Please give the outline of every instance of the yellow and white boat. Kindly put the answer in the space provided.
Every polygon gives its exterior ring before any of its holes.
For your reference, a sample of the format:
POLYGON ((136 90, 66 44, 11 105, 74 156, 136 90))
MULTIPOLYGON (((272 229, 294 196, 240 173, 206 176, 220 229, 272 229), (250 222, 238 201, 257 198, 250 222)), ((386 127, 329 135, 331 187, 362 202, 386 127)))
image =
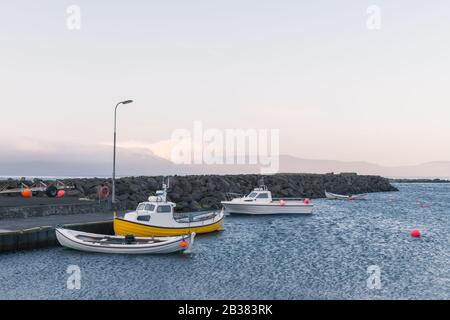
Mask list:
POLYGON ((172 236, 185 235, 193 233, 200 234, 223 230, 224 211, 203 213, 179 218, 174 217, 174 210, 176 203, 166 201, 167 193, 167 188, 165 184, 162 190, 156 192, 156 196, 149 197, 148 202, 144 202, 140 203, 135 211, 128 213, 122 218, 114 216, 114 230, 116 235, 133 235, 138 237, 161 236, 172 236))

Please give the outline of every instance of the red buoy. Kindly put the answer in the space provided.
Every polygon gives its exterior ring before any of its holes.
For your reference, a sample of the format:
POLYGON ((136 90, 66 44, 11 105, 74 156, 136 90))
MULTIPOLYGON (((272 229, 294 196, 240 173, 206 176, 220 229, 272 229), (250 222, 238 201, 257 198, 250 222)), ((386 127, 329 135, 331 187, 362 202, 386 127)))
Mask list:
POLYGON ((284 200, 280 200, 279 204, 280 202, 280 206, 283 206, 281 207, 285 206, 285 201, 284 200))
POLYGON ((184 239, 181 243, 181 247, 184 248, 186 248, 188 244, 187 243, 184 239))
POLYGON ((24 189, 21 193, 22 197, 25 198, 31 198, 32 196, 32 191, 29 189, 24 189))
POLYGON ((65 194, 65 190, 59 190, 57 193, 57 197, 60 198, 62 198, 65 194))
POLYGON ((411 231, 411 236, 415 238, 417 238, 421 236, 421 234, 420 230, 416 229, 415 229, 411 231))
POLYGON ((307 198, 304 200, 304 204, 310 204, 311 202, 309 198, 307 198))

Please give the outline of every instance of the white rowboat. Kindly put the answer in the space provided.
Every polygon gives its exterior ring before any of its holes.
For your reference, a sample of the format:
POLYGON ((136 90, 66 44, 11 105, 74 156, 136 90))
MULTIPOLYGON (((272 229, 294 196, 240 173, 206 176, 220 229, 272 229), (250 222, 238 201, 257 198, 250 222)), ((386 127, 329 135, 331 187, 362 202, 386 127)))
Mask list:
POLYGON ((327 199, 336 200, 367 200, 367 197, 364 195, 341 195, 332 193, 325 191, 325 194, 327 199))
POLYGON ((88 233, 62 228, 56 228, 56 237, 60 244, 65 247, 77 250, 89 252, 106 253, 129 254, 163 254, 183 251, 188 254, 191 250, 194 242, 195 233, 188 235, 172 237, 145 237, 123 236, 114 236, 88 233))

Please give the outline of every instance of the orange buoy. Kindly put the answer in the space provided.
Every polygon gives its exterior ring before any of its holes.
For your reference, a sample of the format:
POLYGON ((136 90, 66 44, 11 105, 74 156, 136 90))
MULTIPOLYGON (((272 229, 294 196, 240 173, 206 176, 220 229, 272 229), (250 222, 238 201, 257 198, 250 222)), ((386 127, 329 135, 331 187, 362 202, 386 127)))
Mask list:
POLYGON ((415 229, 411 231, 411 236, 415 238, 417 238, 421 236, 421 234, 420 230, 416 229, 415 229))
POLYGON ((311 202, 309 198, 307 198, 304 200, 304 204, 310 204, 311 202))
POLYGON ((24 189, 21 193, 22 197, 25 198, 30 198, 32 197, 32 193, 31 189, 24 189))
POLYGON ((184 248, 186 248, 188 244, 187 243, 184 239, 181 243, 181 247, 184 248))
POLYGON ((285 200, 280 200, 279 204, 280 202, 280 206, 284 207, 286 203, 285 204, 285 200))
POLYGON ((63 189, 59 190, 57 193, 57 197, 59 198, 62 198, 65 194, 65 190, 61 190, 63 189))

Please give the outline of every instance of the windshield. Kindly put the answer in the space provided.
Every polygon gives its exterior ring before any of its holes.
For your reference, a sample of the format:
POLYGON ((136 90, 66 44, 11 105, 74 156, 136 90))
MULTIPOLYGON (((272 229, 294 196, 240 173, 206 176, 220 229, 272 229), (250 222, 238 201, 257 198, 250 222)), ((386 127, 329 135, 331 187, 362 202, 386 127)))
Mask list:
POLYGON ((248 195, 249 198, 253 198, 256 197, 257 193, 255 192, 253 192, 248 195))
POLYGON ((269 197, 268 198, 268 193, 260 193, 257 198, 260 199, 268 199, 269 197))
POLYGON ((158 205, 157 212, 160 213, 169 213, 173 210, 171 210, 171 206, 169 205, 160 205, 159 207, 158 205))
POLYGON ((155 207, 155 205, 147 203, 143 203, 139 204, 136 210, 137 211, 154 211, 155 207))

